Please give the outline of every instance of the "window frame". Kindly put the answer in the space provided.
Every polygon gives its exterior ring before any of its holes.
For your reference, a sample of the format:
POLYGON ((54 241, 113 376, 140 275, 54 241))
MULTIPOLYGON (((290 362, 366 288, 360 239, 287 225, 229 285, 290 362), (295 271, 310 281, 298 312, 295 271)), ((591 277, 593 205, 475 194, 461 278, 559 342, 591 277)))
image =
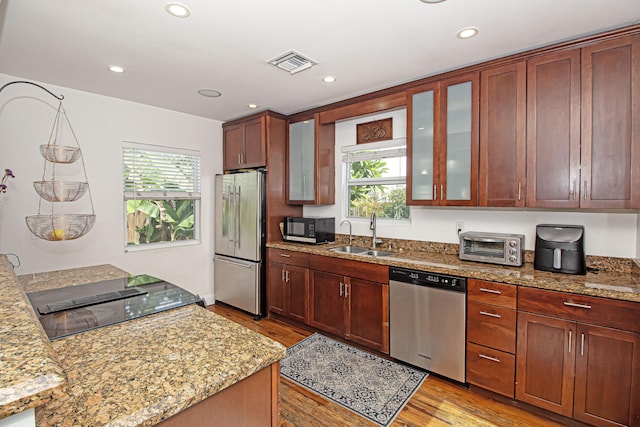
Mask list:
MULTIPOLYGON (((201 238, 200 234, 202 217, 200 212, 201 206, 201 155, 199 150, 195 150, 126 141, 122 141, 122 155, 123 229, 124 252, 130 252, 201 244, 201 238), (129 200, 193 200, 193 237, 185 240, 163 241, 148 243, 128 244, 128 220, 127 205, 129 200), (155 173, 163 172, 158 175, 163 179, 160 186, 147 185, 139 180, 130 180, 131 175, 126 170, 133 166, 127 162, 135 157, 136 153, 143 153, 152 155, 149 161, 155 173), (190 179, 180 179, 173 175, 174 167, 167 167, 167 163, 171 163, 172 158, 188 160, 189 171, 192 175, 190 179), (169 189, 161 188, 163 183, 169 182, 176 185, 172 178, 182 182, 177 184, 178 188, 169 189)), ((137 176, 144 178, 144 171, 145 167, 141 167, 142 172, 137 176)))
MULTIPOLYGON (((403 185, 406 193, 407 186, 406 165, 405 163, 404 175, 389 177, 351 179, 350 166, 352 162, 366 160, 382 160, 390 158, 406 157, 406 138, 400 138, 385 141, 345 146, 341 150, 342 155, 343 181, 343 195, 342 214, 343 218, 351 220, 366 220, 366 217, 358 216, 350 216, 350 194, 349 187, 356 185, 403 185), (376 151, 379 153, 371 153, 371 151, 376 151), (367 154, 354 154, 365 152, 367 154)), ((378 221, 393 222, 400 224, 407 224, 411 222, 411 210, 405 199, 405 205, 408 209, 409 214, 408 218, 394 218, 378 217, 378 221)))

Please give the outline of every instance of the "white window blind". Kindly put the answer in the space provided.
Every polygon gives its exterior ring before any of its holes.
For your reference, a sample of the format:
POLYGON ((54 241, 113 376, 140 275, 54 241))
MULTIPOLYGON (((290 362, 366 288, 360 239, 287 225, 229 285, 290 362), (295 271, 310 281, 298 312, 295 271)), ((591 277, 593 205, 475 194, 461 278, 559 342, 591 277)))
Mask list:
POLYGON ((196 151, 125 142, 123 146, 123 170, 124 196, 125 200, 142 198, 149 199, 200 199, 200 154, 196 151))

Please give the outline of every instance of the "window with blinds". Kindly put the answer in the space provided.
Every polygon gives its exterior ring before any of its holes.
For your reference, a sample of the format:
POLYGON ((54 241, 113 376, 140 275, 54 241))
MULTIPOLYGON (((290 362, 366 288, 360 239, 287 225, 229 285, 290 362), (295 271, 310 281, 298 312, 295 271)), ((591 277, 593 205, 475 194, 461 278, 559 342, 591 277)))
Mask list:
POLYGON ((196 151, 127 142, 123 144, 123 189, 127 247, 163 244, 194 242, 198 242, 198 216, 200 196, 200 154, 196 151))
POLYGON ((346 216, 350 218, 369 218, 374 210, 378 218, 409 220, 410 211, 406 204, 406 144, 405 139, 394 140, 343 147, 342 152, 346 173, 345 185, 346 189, 345 206, 346 216))

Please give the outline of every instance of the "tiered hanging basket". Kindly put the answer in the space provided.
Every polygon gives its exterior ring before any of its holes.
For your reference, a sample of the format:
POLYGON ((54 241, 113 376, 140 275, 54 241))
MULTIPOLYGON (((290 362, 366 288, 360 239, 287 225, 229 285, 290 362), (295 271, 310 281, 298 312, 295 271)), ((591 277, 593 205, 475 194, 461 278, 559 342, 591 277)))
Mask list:
POLYGON ((37 215, 27 216, 26 221, 29 230, 38 238, 51 241, 73 240, 83 236, 92 229, 96 217, 88 183, 84 159, 77 139, 61 102, 60 101, 48 144, 40 146, 40 151, 45 160, 42 180, 33 182, 36 191, 40 197, 37 215), (84 174, 84 181, 61 181, 56 179, 56 165, 61 164, 68 164, 76 162, 79 158, 81 161, 84 174), (90 196, 91 213, 87 214, 69 213, 55 213, 56 203, 64 203, 73 202, 83 197, 87 192, 90 196), (76 147, 58 144, 61 121, 63 117, 75 141, 76 147), (49 213, 43 213, 42 200, 50 201, 51 205, 49 213), (47 176, 47 164, 51 165, 50 180, 47 176))

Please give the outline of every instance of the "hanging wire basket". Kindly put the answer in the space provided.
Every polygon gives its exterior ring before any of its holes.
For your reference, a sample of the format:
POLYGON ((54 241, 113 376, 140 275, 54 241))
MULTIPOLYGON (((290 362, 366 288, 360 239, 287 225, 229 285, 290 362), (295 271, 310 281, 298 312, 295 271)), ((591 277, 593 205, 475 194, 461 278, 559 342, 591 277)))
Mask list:
POLYGON ((45 159, 42 177, 41 181, 34 181, 34 188, 40 196, 37 215, 27 216, 26 221, 29 230, 40 239, 51 241, 73 240, 83 236, 90 231, 95 223, 96 216, 87 177, 86 169, 79 143, 63 107, 60 101, 48 144, 40 146, 40 152, 45 159), (84 176, 82 181, 56 181, 56 165, 75 162, 78 158, 81 162, 84 176), (61 214, 55 212, 55 207, 58 202, 72 202, 81 198, 87 192, 91 206, 91 213, 69 213, 61 214), (60 127, 66 123, 77 147, 59 144, 60 127), (42 210, 42 199, 52 203, 49 214, 44 214, 42 210), (51 171, 49 177, 47 171, 47 164, 51 164, 51 171))
POLYGON ((44 144, 40 145, 40 152, 45 159, 50 162, 55 163, 72 163, 76 161, 80 156, 81 152, 79 147, 67 146, 59 145, 55 144, 44 144))
POLYGON ((33 184, 36 191, 42 198, 50 202, 70 202, 80 199, 86 192, 88 188, 88 182, 62 181, 34 181, 33 184))
POLYGON ((95 222, 96 214, 54 214, 52 215, 34 215, 26 217, 27 226, 32 233, 41 239, 52 241, 72 240, 81 237, 91 230, 95 222))

